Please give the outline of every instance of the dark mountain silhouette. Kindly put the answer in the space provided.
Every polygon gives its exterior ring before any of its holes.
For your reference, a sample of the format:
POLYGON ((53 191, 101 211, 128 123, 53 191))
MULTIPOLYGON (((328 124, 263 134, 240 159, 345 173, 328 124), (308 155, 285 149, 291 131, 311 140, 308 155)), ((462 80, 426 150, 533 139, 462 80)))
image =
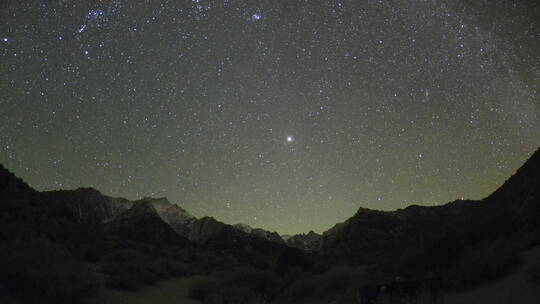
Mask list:
POLYGON ((211 217, 203 217, 194 223, 191 234, 203 248, 235 256, 238 260, 262 269, 268 269, 274 264, 282 253, 287 251, 288 247, 281 243, 270 241, 265 238, 251 233, 247 233, 236 228, 218 221, 211 217))
POLYGON ((273 232, 258 228, 254 228, 248 225, 244 224, 234 224, 233 227, 247 233, 253 234, 271 241, 279 243, 283 243, 285 242, 281 236, 276 232, 273 232))
MULTIPOLYGON (((390 271, 411 272, 421 269, 426 273, 448 277, 448 272, 459 267, 475 252, 484 251, 488 256, 474 256, 479 264, 490 263, 490 259, 497 259, 492 263, 500 265, 484 265, 487 268, 474 275, 489 277, 507 272, 506 264, 514 264, 515 254, 539 242, 540 214, 540 151, 537 151, 513 176, 491 195, 481 201, 471 201, 459 200, 440 206, 429 207, 412 205, 404 209, 388 212, 360 208, 355 215, 343 223, 338 224, 324 233, 315 251, 329 259, 346 260, 359 264, 374 264, 382 266, 390 271), (486 269, 491 267, 499 269, 486 269)), ((459 287, 460 283, 453 282, 459 287)), ((479 282, 483 278, 476 278, 479 282)))
POLYGON ((172 276, 212 272, 244 264, 253 267, 269 267, 287 247, 239 230, 209 218, 196 219, 180 207, 169 203, 166 199, 145 199, 137 201, 108 197, 93 189, 87 188, 65 191, 37 192, 2 166, 0 166, 0 237, 2 241, 0 253, 0 301, 15 299, 33 301, 37 299, 47 302, 83 302, 75 299, 87 298, 102 285, 122 289, 135 290, 144 285, 172 276))
POLYGON ((91 188, 81 188, 74 190, 64 190, 44 192, 39 195, 42 197, 57 202, 66 206, 71 209, 73 215, 79 224, 95 227, 112 220, 116 216, 132 207, 134 202, 128 200, 123 198, 114 198, 101 194, 98 190, 91 188))
POLYGON ((177 205, 169 202, 168 199, 164 198, 156 199, 146 198, 143 200, 148 200, 152 204, 164 221, 168 223, 178 234, 191 240, 195 241, 190 234, 192 225, 197 219, 192 215, 184 209, 177 205))
MULTIPOLYGON (((133 290, 171 276, 215 273, 232 273, 242 266, 243 272, 197 288, 193 293, 206 302, 206 295, 226 299, 232 288, 251 295, 249 299, 261 298, 285 303, 327 299, 341 299, 346 302, 354 298, 375 303, 380 299, 406 294, 412 299, 426 292, 435 295, 442 290, 469 288, 510 272, 517 266, 519 253, 540 243, 540 154, 540 149, 509 179, 491 195, 480 201, 459 200, 440 206, 413 206, 389 212, 361 208, 350 218, 320 235, 313 232, 283 238, 275 233, 241 224, 228 225, 210 217, 197 218, 181 207, 163 198, 146 198, 136 201, 109 197, 92 188, 44 192, 36 191, 0 165, 0 237, 3 241, 0 256, 0 299, 44 299, 48 302, 66 302, 88 298, 101 286, 133 290), (284 278, 292 283, 284 284, 284 278)), ((251 303, 244 299, 237 303, 251 303)))
POLYGON ((470 201, 458 200, 445 205, 430 207, 412 205, 404 209, 390 212, 386 212, 360 208, 355 215, 343 223, 338 224, 329 230, 323 233, 319 251, 326 253, 366 252, 365 248, 372 250, 379 247, 383 250, 386 245, 403 243, 407 246, 418 245, 425 240, 447 238, 451 236, 456 238, 456 245, 486 238, 492 239, 498 237, 512 235, 521 231, 529 231, 540 228, 540 223, 537 219, 540 214, 540 151, 536 151, 530 158, 513 176, 491 195, 480 201, 470 201))
POLYGON ((189 244, 189 240, 174 231, 159 215, 151 202, 145 201, 138 201, 129 209, 119 214, 109 222, 105 224, 105 230, 110 233, 129 240, 133 240, 141 242, 155 242, 164 243, 168 245, 175 244, 182 244, 185 246, 189 244))
MULTIPOLYGON (((154 213, 180 236, 200 245, 213 248, 212 242, 222 243, 218 236, 223 236, 225 230, 229 236, 235 236, 235 242, 242 240, 248 242, 259 238, 270 239, 278 243, 283 243, 279 235, 259 229, 252 229, 247 232, 236 227, 222 223, 212 218, 206 217, 198 219, 179 206, 169 202, 167 198, 147 198, 137 201, 131 201, 121 198, 115 198, 109 197, 92 188, 81 188, 74 190, 52 191, 43 193, 48 199, 60 202, 71 210, 77 222, 88 227, 117 226, 125 222, 124 230, 134 229, 133 234, 143 226, 132 224, 135 220, 141 206, 146 206, 145 210, 147 215, 154 213), (129 221, 124 220, 126 216, 134 217, 129 221)), ((161 222, 154 218, 154 224, 161 222)))
POLYGON ((509 179, 498 189, 484 200, 484 204, 493 210, 492 213, 498 214, 502 222, 497 224, 505 223, 500 227, 504 230, 517 231, 530 231, 539 227, 538 215, 540 215, 540 150, 536 151, 525 164, 509 179))
POLYGON ((306 234, 298 234, 288 237, 285 241, 287 245, 291 247, 300 249, 309 252, 319 251, 320 249, 321 236, 313 231, 311 231, 306 234))

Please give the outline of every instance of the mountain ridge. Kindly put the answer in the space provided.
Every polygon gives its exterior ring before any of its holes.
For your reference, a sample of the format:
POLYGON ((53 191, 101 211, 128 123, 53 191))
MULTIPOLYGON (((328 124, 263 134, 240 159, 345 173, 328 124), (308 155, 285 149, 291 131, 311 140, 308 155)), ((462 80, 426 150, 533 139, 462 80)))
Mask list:
MULTIPOLYGON (((411 253, 411 259, 420 259, 437 254, 445 256, 441 248, 448 249, 450 253, 455 250, 465 250, 469 246, 475 246, 478 242, 494 241, 504 238, 519 238, 520 231, 538 231, 540 224, 537 219, 540 214, 540 150, 537 150, 508 180, 490 195, 481 200, 457 200, 443 205, 433 206, 421 206, 413 205, 393 211, 383 211, 360 208, 352 217, 324 232, 314 251, 324 255, 351 259, 358 262, 377 262, 383 260, 387 250, 391 247, 406 249, 415 248, 423 252, 411 253), (443 245, 440 240, 446 240, 443 245)), ((526 238, 522 237, 523 243, 527 242, 526 238)))
MULTIPOLYGON (((163 198, 145 198, 135 201, 109 197, 92 188, 38 192, 0 165, 0 238, 6 240, 4 246, 15 250, 0 251, 0 259, 7 262, 0 265, 0 297, 6 292, 22 295, 33 294, 48 298, 55 298, 84 293, 101 284, 95 273, 103 275, 106 286, 130 290, 173 276, 195 274, 206 274, 247 267, 252 272, 243 284, 261 276, 277 284, 271 292, 258 290, 243 285, 247 290, 277 297, 295 285, 277 287, 284 278, 294 278, 298 284, 309 277, 318 282, 322 274, 328 278, 344 275, 350 277, 357 291, 368 297, 370 290, 390 286, 411 288, 410 292, 427 287, 435 296, 439 287, 448 290, 469 288, 509 273, 517 266, 519 253, 540 243, 540 150, 538 150, 496 191, 482 200, 459 200, 436 206, 411 205, 391 212, 360 208, 351 217, 320 234, 313 232, 283 238, 278 235, 242 224, 228 225, 208 216, 197 218, 181 207, 163 198), (56 286, 54 282, 70 282, 74 279, 75 289, 56 286), (35 272, 29 263, 51 267, 35 272), (347 264, 346 272, 342 274, 335 268, 347 264)), ((315 289, 326 288, 326 283, 314 283, 315 289)), ((284 293, 285 302, 291 302, 291 294, 284 293)))
MULTIPOLYGON (((532 154, 522 167, 518 170, 498 188, 484 199, 475 201, 471 200, 457 200, 444 204, 433 206, 410 205, 404 208, 391 211, 384 211, 359 207, 355 214, 350 218, 341 223, 337 223, 333 226, 319 235, 311 231, 307 233, 301 233, 287 236, 286 240, 277 233, 243 224, 227 225, 240 231, 258 236, 274 242, 311 252, 318 252, 324 247, 323 243, 331 242, 331 235, 336 231, 341 229, 349 223, 352 218, 365 216, 365 214, 393 215, 403 218, 408 217, 410 213, 432 212, 426 210, 450 209, 449 206, 458 206, 455 208, 471 208, 473 204, 484 204, 489 201, 494 205, 507 211, 509 207, 500 204, 500 202, 509 200, 509 191, 505 190, 508 186, 516 187, 526 184, 522 181, 525 175, 530 180, 532 175, 537 175, 540 170, 540 150, 532 154), (469 206, 460 207, 464 203, 469 206)), ((197 218, 177 204, 172 203, 165 197, 155 198, 147 197, 133 201, 122 198, 111 197, 103 194, 97 189, 86 187, 70 190, 57 190, 41 192, 54 196, 63 196, 66 200, 78 202, 74 206, 80 221, 86 224, 95 225, 99 222, 104 223, 110 221, 120 213, 132 208, 137 202, 146 201, 151 203, 160 217, 182 236, 195 242, 200 237, 204 239, 201 232, 192 232, 196 222, 206 217, 197 218)), ((530 226, 534 220, 529 217, 530 213, 522 210, 519 214, 514 215, 514 221, 522 222, 526 219, 530 226)), ((32 188, 18 178, 3 166, 1 167, 18 181, 17 187, 32 188)), ((527 210, 528 203, 523 203, 522 209, 527 210)), ((539 209, 538 205, 528 206, 535 209, 539 209)), ((539 194, 531 193, 534 199, 539 194)), ((533 185, 540 188, 540 182, 533 185)), ((201 229, 200 224, 197 229, 201 229)))

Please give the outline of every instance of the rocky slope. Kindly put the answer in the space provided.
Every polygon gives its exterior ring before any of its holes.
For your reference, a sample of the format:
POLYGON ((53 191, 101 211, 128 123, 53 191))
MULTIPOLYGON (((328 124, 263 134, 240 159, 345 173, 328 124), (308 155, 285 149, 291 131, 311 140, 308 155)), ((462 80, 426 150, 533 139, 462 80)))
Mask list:
POLYGON ((275 232, 271 232, 243 225, 232 226, 221 223, 219 225, 207 226, 207 219, 198 219, 180 206, 173 204, 166 198, 146 198, 136 201, 132 201, 122 198, 114 198, 102 194, 97 190, 90 188, 81 188, 74 190, 66 190, 45 192, 42 194, 51 200, 60 201, 64 204, 70 207, 76 218, 79 223, 89 226, 96 227, 114 220, 119 215, 140 203, 145 203, 152 206, 161 219, 165 222, 175 231, 181 236, 194 242, 204 244, 212 233, 220 233, 218 227, 223 227, 234 228, 245 233, 247 233, 275 242, 283 244, 284 243, 280 236, 275 232), (205 227, 204 231, 200 230, 201 225, 205 227), (212 230, 213 226, 216 230, 212 230))
POLYGON ((318 234, 313 231, 308 232, 310 233, 304 234, 298 234, 291 236, 287 237, 285 241, 286 244, 291 247, 300 249, 309 252, 320 251, 321 238, 322 236, 318 234))
POLYGON ((196 217, 192 215, 184 209, 179 206, 175 204, 170 203, 167 198, 145 198, 134 203, 146 203, 152 206, 156 211, 159 216, 175 231, 180 235, 193 241, 198 241, 195 237, 191 232, 194 222, 197 221, 196 217))
POLYGON ((132 207, 122 212, 105 224, 105 230, 108 232, 125 239, 141 242, 149 242, 171 244, 181 244, 187 247, 190 243, 187 239, 179 234, 166 222, 161 217, 152 203, 148 201, 139 201, 134 203, 132 207))
MULTIPOLYGON (((443 271, 469 263, 469 267, 475 264, 471 259, 478 259, 477 264, 487 263, 488 258, 472 257, 476 252, 494 251, 493 255, 501 255, 497 259, 511 261, 515 253, 540 242, 540 221, 537 220, 540 215, 540 149, 506 182, 491 195, 480 201, 459 200, 440 206, 429 207, 412 205, 404 209, 388 212, 360 208, 354 216, 323 233, 316 251, 321 255, 329 259, 349 260, 355 263, 384 265, 388 268, 404 269, 405 267, 430 269, 434 271, 443 271)), ((506 270, 495 268, 494 272, 506 270)))
POLYGON ((287 247, 267 240, 254 234, 244 232, 208 217, 197 219, 180 207, 170 203, 165 199, 144 199, 137 201, 108 197, 93 189, 86 188, 67 191, 37 192, 2 166, 0 166, 0 237, 3 241, 0 249, 0 302, 33 302, 56 303, 63 299, 66 303, 80 303, 77 299, 86 298, 104 284, 109 287, 137 291, 141 286, 174 276, 204 273, 227 269, 240 265, 267 268, 272 267, 287 247))
POLYGON ((109 221, 121 213, 131 208, 135 203, 123 198, 115 198, 103 195, 98 190, 91 188, 80 188, 75 190, 64 190, 44 192, 43 191, 42 196, 69 206, 74 215, 79 223, 92 226, 100 225, 109 221))
POLYGON ((246 224, 236 224, 232 226, 241 231, 252 234, 277 243, 281 243, 281 244, 285 243, 283 239, 277 232, 273 232, 258 228, 254 228, 246 224))
POLYGON ((165 198, 146 198, 135 201, 107 196, 92 188, 82 188, 74 190, 67 190, 44 192, 36 192, 4 168, 1 174, 6 176, 6 190, 12 191, 20 188, 22 193, 33 193, 50 204, 42 207, 58 206, 67 211, 76 224, 90 231, 95 231, 99 234, 104 229, 109 233, 140 242, 146 240, 163 244, 170 241, 176 244, 186 245, 188 240, 203 249, 216 250, 239 256, 244 259, 259 255, 263 260, 267 257, 271 260, 275 260, 281 251, 285 249, 284 242, 277 233, 253 228, 243 229, 222 223, 211 217, 205 217, 198 219, 179 206, 170 202, 165 198))

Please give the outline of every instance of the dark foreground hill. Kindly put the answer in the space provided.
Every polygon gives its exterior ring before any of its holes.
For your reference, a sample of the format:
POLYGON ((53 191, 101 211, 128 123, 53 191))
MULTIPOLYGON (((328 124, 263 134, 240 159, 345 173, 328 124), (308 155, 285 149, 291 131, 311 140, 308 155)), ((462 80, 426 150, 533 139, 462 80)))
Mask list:
POLYGON ((386 303, 392 299, 392 303, 417 303, 423 294, 423 301, 437 303, 439 291, 471 288, 511 272, 519 263, 519 253, 540 243, 540 151, 537 151, 508 181, 490 196, 480 201, 458 201, 435 207, 412 206, 392 212, 386 212, 361 208, 354 216, 320 235, 313 233, 288 237, 285 241, 277 234, 243 225, 227 225, 209 217, 198 218, 164 198, 134 201, 102 195, 99 191, 88 188, 66 191, 37 192, 0 165, 0 302, 10 300, 45 303, 80 303, 89 298, 102 286, 131 290, 169 277, 197 274, 216 274, 192 288, 192 297, 208 303, 250 303, 254 302, 285 303, 309 303, 337 301, 341 303, 386 303))
POLYGON ((432 207, 412 206, 392 212, 376 211, 362 208, 352 217, 345 222, 337 225, 323 234, 317 248, 319 253, 329 258, 348 261, 360 264, 375 264, 394 272, 423 272, 428 275, 445 277, 447 284, 459 287, 481 281, 507 271, 515 261, 515 253, 539 243, 540 226, 540 153, 537 151, 509 180, 490 196, 480 201, 467 201, 459 200, 445 205, 432 207), (467 279, 460 278, 465 271, 469 271, 467 279), (477 273, 470 273, 472 266, 478 268, 477 273), (448 276, 450 271, 455 276, 448 276))
POLYGON ((246 233, 210 218, 196 219, 177 206, 163 199, 146 199, 134 202, 123 199, 106 197, 96 190, 87 188, 67 191, 37 192, 0 165, 0 268, 0 303, 12 299, 43 303, 79 303, 93 294, 102 286, 131 290, 173 276, 209 273, 243 265, 256 269, 272 267, 283 251, 290 250, 284 245, 272 242, 258 236, 246 233))
MULTIPOLYGON (((490 196, 480 201, 458 200, 445 205, 432 207, 412 206, 391 212, 386 212, 360 208, 354 216, 320 235, 312 233, 287 237, 286 244, 310 252, 310 256, 323 265, 322 270, 316 270, 279 274, 291 283, 279 291, 277 303, 440 303, 442 293, 458 290, 466 290, 492 281, 514 271, 519 264, 519 253, 540 244, 540 149, 503 185, 490 196)), ((226 276, 194 287, 195 295, 211 304, 213 298, 207 295, 226 295, 232 286, 243 289, 245 293, 254 290, 253 282, 269 280, 268 275, 263 279, 247 273, 243 276, 252 278, 249 283, 234 285, 235 277, 226 276)), ((527 284, 537 284, 530 288, 539 288, 538 269, 529 269, 530 277, 527 284)), ((272 294, 260 292, 267 299, 272 299, 272 294)), ((481 299, 476 299, 478 303, 486 303, 481 299)))

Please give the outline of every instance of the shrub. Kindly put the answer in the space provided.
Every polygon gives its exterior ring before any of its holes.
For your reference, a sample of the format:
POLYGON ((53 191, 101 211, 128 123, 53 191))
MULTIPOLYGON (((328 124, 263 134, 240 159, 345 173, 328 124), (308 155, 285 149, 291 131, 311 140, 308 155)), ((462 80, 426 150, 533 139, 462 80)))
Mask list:
POLYGON ((306 257, 305 253, 298 249, 292 248, 286 248, 279 256, 276 262, 276 272, 280 274, 285 274, 291 271, 294 271, 297 267, 298 269, 307 270, 313 266, 310 260, 306 257))
POLYGON ((319 298, 324 296, 324 290, 320 288, 323 284, 321 279, 314 276, 309 276, 302 278, 298 279, 291 284, 287 289, 284 296, 289 302, 297 303, 305 301, 311 298, 319 298))
POLYGON ((219 293, 220 284, 217 280, 210 278, 204 279, 193 284, 190 288, 188 292, 189 297, 197 300, 204 301, 219 293))
POLYGON ((191 273, 188 266, 184 263, 170 258, 162 257, 161 258, 143 253, 137 250, 129 249, 121 249, 112 252, 102 259, 102 264, 108 275, 107 286, 112 288, 131 291, 135 291, 146 285, 152 285, 161 280, 174 276, 185 275, 191 273))
POLYGON ((326 288, 328 292, 333 294, 346 292, 350 287, 350 285, 356 281, 358 284, 358 273, 352 269, 348 266, 344 265, 337 265, 332 268, 325 274, 324 279, 326 283, 326 288))
POLYGON ((519 262, 519 250, 513 247, 515 246, 502 240, 494 242, 485 242, 469 248, 461 253, 457 266, 453 271, 449 273, 446 284, 449 287, 455 289, 467 289, 475 287, 480 284, 487 282, 513 271, 519 262))
POLYGON ((183 262, 175 260, 169 260, 167 264, 168 270, 168 271, 171 275, 172 276, 184 276, 191 275, 196 273, 192 268, 191 266, 183 262))
POLYGON ((527 272, 528 276, 528 282, 535 284, 540 285, 540 267, 535 265, 528 268, 527 272))
POLYGON ((257 271, 250 269, 241 269, 233 272, 222 274, 213 278, 208 278, 195 283, 191 287, 189 291, 189 297, 208 303, 224 304, 229 303, 239 304, 262 303, 275 299, 280 295, 283 289, 282 281, 278 276, 271 272, 265 271, 257 271))
POLYGON ((5 286, 15 295, 31 298, 45 299, 57 302, 71 302, 76 299, 87 298, 95 294, 102 285, 103 281, 103 275, 99 267, 75 260, 64 246, 52 242, 45 238, 31 239, 26 241, 18 240, 4 246, 9 249, 0 251, 0 282, 5 286))

